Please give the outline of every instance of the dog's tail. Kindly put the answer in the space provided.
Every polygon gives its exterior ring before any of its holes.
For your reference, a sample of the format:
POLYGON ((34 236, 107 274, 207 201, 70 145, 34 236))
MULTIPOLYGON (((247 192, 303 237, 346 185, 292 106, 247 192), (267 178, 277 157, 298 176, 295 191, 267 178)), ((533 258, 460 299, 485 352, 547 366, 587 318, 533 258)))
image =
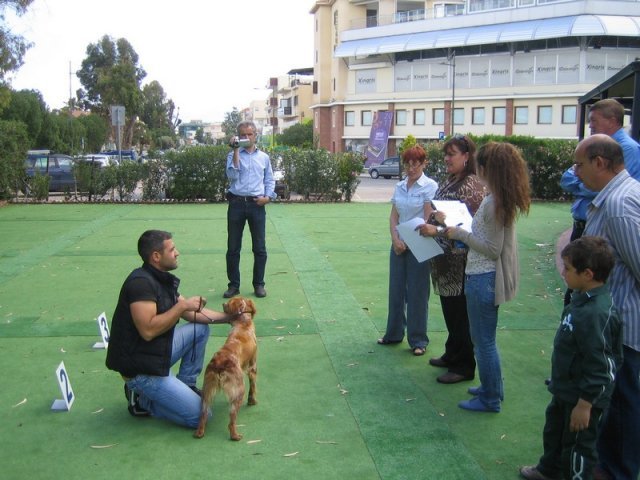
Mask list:
POLYGON ((215 355, 212 361, 212 370, 218 374, 221 374, 225 372, 229 372, 235 370, 236 363, 230 358, 225 355, 222 359, 221 356, 215 355))

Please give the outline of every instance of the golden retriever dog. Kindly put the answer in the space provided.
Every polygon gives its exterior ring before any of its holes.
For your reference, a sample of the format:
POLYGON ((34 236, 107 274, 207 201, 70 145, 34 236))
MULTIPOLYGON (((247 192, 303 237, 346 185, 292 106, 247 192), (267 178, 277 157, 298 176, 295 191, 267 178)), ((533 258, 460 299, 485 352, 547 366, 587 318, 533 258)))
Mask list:
POLYGON ((230 420, 228 426, 231 440, 238 441, 243 437, 237 432, 236 425, 237 413, 243 401, 245 390, 243 373, 247 373, 249 380, 248 405, 256 405, 257 353, 257 342, 253 320, 256 310, 253 301, 243 297, 237 296, 230 299, 223 307, 225 313, 237 315, 230 323, 232 328, 224 345, 216 352, 206 368, 202 393, 201 414, 198 427, 193 437, 203 438, 208 417, 208 408, 219 389, 223 389, 230 405, 230 420))

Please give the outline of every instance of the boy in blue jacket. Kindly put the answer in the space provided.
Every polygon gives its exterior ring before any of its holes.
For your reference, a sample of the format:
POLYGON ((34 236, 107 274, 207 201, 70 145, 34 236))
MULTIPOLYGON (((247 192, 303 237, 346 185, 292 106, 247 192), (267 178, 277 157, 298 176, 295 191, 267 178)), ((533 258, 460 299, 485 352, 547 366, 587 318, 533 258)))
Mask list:
POLYGON ((544 452, 536 466, 525 466, 520 469, 521 476, 529 480, 572 479, 593 479, 593 469, 597 462, 596 441, 600 419, 610 400, 616 372, 622 360, 622 326, 605 283, 614 265, 614 254, 605 239, 599 237, 587 236, 573 241, 565 247, 561 253, 564 266, 563 277, 573 292, 570 303, 563 310, 561 323, 556 333, 552 358, 552 374, 549 389, 553 396, 547 408, 543 437, 544 452))

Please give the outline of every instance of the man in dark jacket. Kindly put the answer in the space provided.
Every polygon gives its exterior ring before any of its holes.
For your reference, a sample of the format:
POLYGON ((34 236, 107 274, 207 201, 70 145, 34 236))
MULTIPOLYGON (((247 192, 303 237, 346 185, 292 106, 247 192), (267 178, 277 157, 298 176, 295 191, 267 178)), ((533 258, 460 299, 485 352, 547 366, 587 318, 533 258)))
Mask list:
POLYGON ((166 419, 180 425, 194 428, 198 425, 201 403, 196 381, 202 370, 206 345, 209 337, 209 323, 229 323, 230 315, 203 308, 207 300, 198 296, 184 298, 178 291, 180 280, 169 272, 177 268, 178 253, 170 233, 151 229, 143 233, 138 241, 138 251, 144 263, 128 276, 121 289, 117 306, 113 316, 106 362, 107 367, 120 373, 124 381, 129 412, 135 416, 152 416, 166 419), (180 366, 177 376, 171 373, 170 368, 180 360, 180 366), (176 326, 181 318, 191 323, 176 326))
POLYGON ((563 276, 569 288, 573 289, 571 301, 563 310, 562 320, 555 337, 552 359, 552 374, 549 391, 554 395, 546 411, 546 419, 543 435, 544 453, 536 466, 521 467, 520 474, 528 480, 569 479, 592 479, 594 468, 597 462, 596 439, 602 414, 609 404, 614 385, 615 373, 622 363, 622 326, 605 282, 614 265, 613 253, 606 240, 600 237, 586 236, 573 241, 563 249, 561 254, 564 265, 563 276))

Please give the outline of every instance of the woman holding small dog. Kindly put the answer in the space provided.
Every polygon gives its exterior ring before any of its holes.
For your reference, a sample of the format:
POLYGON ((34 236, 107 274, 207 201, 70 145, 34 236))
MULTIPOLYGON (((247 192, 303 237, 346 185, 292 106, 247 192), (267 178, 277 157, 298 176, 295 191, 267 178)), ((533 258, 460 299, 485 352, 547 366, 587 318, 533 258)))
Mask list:
POLYGON ((428 261, 419 263, 397 231, 398 224, 417 218, 428 219, 432 211, 431 202, 438 187, 435 181, 424 174, 424 169, 427 164, 426 152, 420 145, 416 145, 402 152, 402 160, 407 177, 397 184, 391 201, 390 230, 392 245, 390 253, 390 259, 387 325, 385 335, 376 342, 381 345, 388 345, 402 342, 406 326, 407 339, 413 354, 417 356, 424 355, 428 342, 427 330, 428 304, 430 292, 430 265, 428 261))
POLYGON ((516 220, 518 215, 529 211, 530 197, 529 177, 526 163, 517 148, 508 143, 489 142, 479 149, 476 159, 478 174, 488 191, 472 220, 472 233, 458 227, 448 227, 445 232, 448 238, 461 241, 470 247, 465 268, 465 291, 471 333, 481 386, 469 388, 472 398, 459 403, 460 408, 481 412, 499 412, 504 395, 500 359, 496 343, 496 336, 499 306, 513 298, 518 290, 519 270, 516 233, 516 220))

